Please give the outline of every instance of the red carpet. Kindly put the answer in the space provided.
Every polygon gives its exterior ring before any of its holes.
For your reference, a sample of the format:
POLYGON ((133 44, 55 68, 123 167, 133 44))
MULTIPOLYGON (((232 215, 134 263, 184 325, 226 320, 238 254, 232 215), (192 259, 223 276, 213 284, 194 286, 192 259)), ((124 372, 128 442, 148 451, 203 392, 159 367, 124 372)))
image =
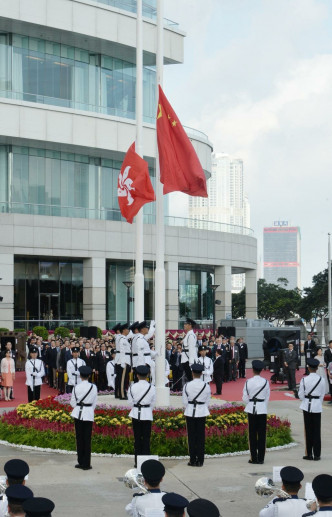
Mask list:
MULTIPOLYGON (((14 393, 14 400, 6 402, 4 399, 4 393, 2 388, 1 393, 0 408, 11 407, 9 408, 16 407, 20 404, 28 402, 27 393, 27 387, 25 384, 26 379, 25 372, 16 372, 16 376, 13 389, 14 393)), ((45 398, 50 395, 57 395, 58 391, 50 388, 44 384, 41 388, 41 398, 45 398)))
MULTIPOLYGON (((242 401, 242 397, 243 387, 247 379, 237 379, 236 382, 231 381, 223 384, 222 391, 222 395, 215 396, 216 398, 220 398, 229 402, 234 401, 242 401)), ((274 384, 270 383, 271 393, 270 400, 296 400, 293 394, 293 392, 288 390, 288 385, 285 380, 284 384, 280 383, 274 384)), ((298 384, 303 377, 304 369, 300 369, 300 370, 296 372, 296 378, 298 384)), ((272 373, 269 371, 262 371, 261 376, 269 380, 271 379, 272 373)), ((247 369, 247 378, 252 377, 252 370, 247 369)), ((212 394, 215 393, 215 385, 211 382, 211 390, 212 394)))

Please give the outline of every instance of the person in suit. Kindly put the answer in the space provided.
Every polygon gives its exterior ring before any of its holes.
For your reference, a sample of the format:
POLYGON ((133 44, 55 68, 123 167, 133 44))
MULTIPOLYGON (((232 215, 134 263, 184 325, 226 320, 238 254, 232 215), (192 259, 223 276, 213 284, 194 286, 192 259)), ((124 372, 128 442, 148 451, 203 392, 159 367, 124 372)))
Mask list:
POLYGON ((107 366, 108 361, 111 359, 110 353, 106 351, 106 347, 104 343, 101 346, 101 350, 97 353, 96 358, 96 369, 98 372, 98 389, 99 391, 103 391, 107 390, 107 376, 106 372, 107 366))
POLYGON ((294 343, 288 343, 288 349, 284 351, 284 362, 283 362, 288 383, 288 388, 294 392, 297 399, 298 395, 296 388, 296 371, 298 359, 298 355, 294 347, 294 343))
POLYGON ((314 358, 316 354, 316 342, 312 339, 312 334, 308 334, 307 337, 307 342, 306 340, 304 344, 305 364, 306 366, 305 375, 309 375, 308 366, 308 359, 314 358))
POLYGON ((238 364, 239 372, 239 378, 246 378, 246 371, 245 369, 246 365, 246 361, 248 358, 248 348, 246 343, 244 342, 243 337, 239 337, 241 338, 238 338, 237 343, 239 351, 239 366, 238 364))
POLYGON ((170 367, 172 371, 173 386, 172 387, 173 391, 181 391, 182 389, 181 377, 182 379, 181 360, 182 348, 181 344, 178 344, 176 349, 173 350, 170 359, 170 367))
POLYGON ((324 355, 324 360, 326 367, 326 372, 327 380, 329 388, 329 392, 331 396, 331 400, 328 404, 332 404, 332 384, 330 381, 329 368, 329 364, 332 363, 332 340, 330 340, 328 345, 329 345, 327 349, 325 350, 324 355))
POLYGON ((213 364, 213 375, 214 381, 216 384, 216 393, 213 394, 216 395, 221 395, 222 391, 222 385, 224 377, 224 372, 225 364, 224 359, 222 355, 222 350, 219 348, 217 348, 216 353, 216 359, 213 364))
POLYGON ((237 370, 239 362, 239 350, 238 346, 235 342, 235 337, 231 335, 230 340, 230 345, 228 354, 229 364, 229 379, 233 381, 236 381, 237 377, 237 370))
POLYGON ((171 342, 167 342, 166 346, 165 355, 166 360, 170 363, 170 361, 172 353, 173 347, 171 342))
POLYGON ((51 343, 50 347, 47 349, 45 359, 45 364, 47 368, 48 373, 49 385, 52 388, 57 388, 57 378, 56 374, 57 368, 57 352, 58 354, 56 343, 54 340, 51 343))
POLYGON ((230 346, 227 338, 224 336, 222 339, 222 348, 225 350, 226 354, 225 358, 224 377, 224 382, 228 382, 230 380, 230 376, 229 359, 229 354, 230 346))

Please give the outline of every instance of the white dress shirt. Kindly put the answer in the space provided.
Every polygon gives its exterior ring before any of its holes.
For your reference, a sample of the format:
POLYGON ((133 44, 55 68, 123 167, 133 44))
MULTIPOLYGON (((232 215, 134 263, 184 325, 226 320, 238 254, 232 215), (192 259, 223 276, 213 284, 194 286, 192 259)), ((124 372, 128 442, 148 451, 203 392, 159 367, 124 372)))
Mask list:
POLYGON ((243 395, 242 399, 246 406, 244 410, 245 412, 253 414, 255 409, 255 414, 267 414, 267 405, 270 395, 270 388, 269 381, 267 381, 259 375, 256 375, 251 378, 247 380, 244 386, 243 391, 243 395), (263 388, 256 397, 261 401, 254 402, 249 400, 254 398, 258 392, 263 386, 263 388))
POLYGON ((71 417, 86 421, 94 421, 94 410, 96 406, 97 402, 97 387, 85 380, 78 385, 74 387, 71 398, 70 404, 74 408, 71 414, 71 417), (89 404, 89 406, 81 408, 78 404, 82 401, 84 397, 83 404, 89 404), (85 396, 89 391, 89 393, 85 398, 85 396))
POLYGON ((189 361, 190 365, 194 364, 197 360, 197 350, 196 346, 197 340, 196 336, 193 330, 192 329, 187 332, 187 333, 183 341, 183 351, 181 355, 181 363, 185 363, 189 361))
POLYGON ((114 340, 115 342, 116 355, 114 360, 115 364, 121 364, 122 360, 121 359, 120 340, 122 337, 122 335, 120 334, 115 334, 114 340))
POLYGON ((153 420, 153 409, 155 405, 155 401, 156 393, 155 386, 149 383, 145 380, 139 380, 138 382, 131 385, 129 389, 127 394, 129 403, 132 408, 129 414, 129 417, 142 420, 153 420), (138 407, 134 407, 140 400, 140 405, 149 406, 147 407, 142 407, 140 411, 138 407), (150 388, 148 392, 149 386, 150 388))
POLYGON ((182 395, 183 406, 185 407, 184 415, 191 417, 204 417, 209 415, 210 413, 208 408, 211 396, 211 392, 209 384, 205 383, 200 379, 195 379, 187 383, 184 387, 182 395), (191 403, 196 398, 197 405, 191 403), (198 393, 200 395, 197 397, 198 393))
POLYGON ((132 365, 134 369, 138 364, 138 352, 137 341, 140 335, 141 334, 137 333, 133 336, 131 344, 132 360, 132 365))
POLYGON ((301 401, 300 409, 311 412, 316 413, 322 413, 322 403, 324 398, 325 392, 325 384, 324 380, 316 373, 310 373, 306 378, 302 378, 300 384, 298 394, 299 398, 302 402, 301 401), (319 397, 318 398, 312 399, 306 398, 312 390, 311 396, 319 397), (319 380, 321 380, 317 386, 316 385, 319 380), (315 386, 317 387, 313 390, 315 386))
POLYGON ((25 367, 26 377, 26 383, 33 391, 33 386, 40 386, 42 383, 42 379, 45 375, 44 364, 42 360, 38 359, 29 359, 26 363, 25 367))
POLYGON ((137 339, 135 343, 137 347, 137 353, 138 353, 136 366, 148 364, 149 365, 151 365, 151 353, 150 348, 148 343, 143 335, 139 333, 137 339))
POLYGON ((112 360, 108 362, 106 368, 106 372, 108 384, 108 386, 113 387, 111 388, 115 389, 115 379, 116 375, 115 370, 115 364, 113 358, 112 360))

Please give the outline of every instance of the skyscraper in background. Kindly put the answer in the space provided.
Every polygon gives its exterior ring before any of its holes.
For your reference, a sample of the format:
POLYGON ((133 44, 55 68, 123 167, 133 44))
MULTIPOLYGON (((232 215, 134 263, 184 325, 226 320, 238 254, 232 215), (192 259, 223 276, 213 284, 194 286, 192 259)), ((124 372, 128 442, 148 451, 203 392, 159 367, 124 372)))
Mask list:
MULTIPOLYGON (((244 192, 244 186, 243 163, 241 159, 232 157, 225 153, 214 153, 212 156, 212 170, 211 177, 207 182, 208 198, 192 197, 189 198, 189 216, 192 221, 191 226, 195 228, 203 225, 202 221, 211 221, 219 223, 223 223, 222 231, 231 231, 231 226, 226 225, 233 225, 250 228, 250 205, 247 197, 244 192)), ((232 274, 232 292, 240 292, 244 286, 244 278, 243 274, 232 274)))
POLYGON ((278 278, 286 278, 288 281, 287 289, 301 288, 301 236, 299 227, 289 226, 288 221, 275 221, 273 227, 264 227, 264 240, 263 244, 264 250, 264 278, 269 283, 278 283, 278 278))

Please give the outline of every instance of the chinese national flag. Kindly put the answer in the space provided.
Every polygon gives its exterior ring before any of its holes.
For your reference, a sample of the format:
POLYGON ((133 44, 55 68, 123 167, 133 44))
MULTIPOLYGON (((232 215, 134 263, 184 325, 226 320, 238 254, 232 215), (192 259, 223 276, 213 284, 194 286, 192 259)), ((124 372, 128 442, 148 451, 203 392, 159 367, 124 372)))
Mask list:
POLYGON ((208 197, 207 191, 205 174, 195 151, 177 116, 168 101, 161 87, 159 85, 159 98, 157 114, 157 136, 160 166, 160 174, 161 182, 164 185, 163 192, 165 194, 175 191, 180 191, 192 196, 208 197))
POLYGON ((149 175, 147 162, 138 155, 135 151, 135 141, 128 150, 124 159, 118 179, 118 201, 122 216, 130 223, 132 223, 135 216, 143 205, 156 199, 149 175))

